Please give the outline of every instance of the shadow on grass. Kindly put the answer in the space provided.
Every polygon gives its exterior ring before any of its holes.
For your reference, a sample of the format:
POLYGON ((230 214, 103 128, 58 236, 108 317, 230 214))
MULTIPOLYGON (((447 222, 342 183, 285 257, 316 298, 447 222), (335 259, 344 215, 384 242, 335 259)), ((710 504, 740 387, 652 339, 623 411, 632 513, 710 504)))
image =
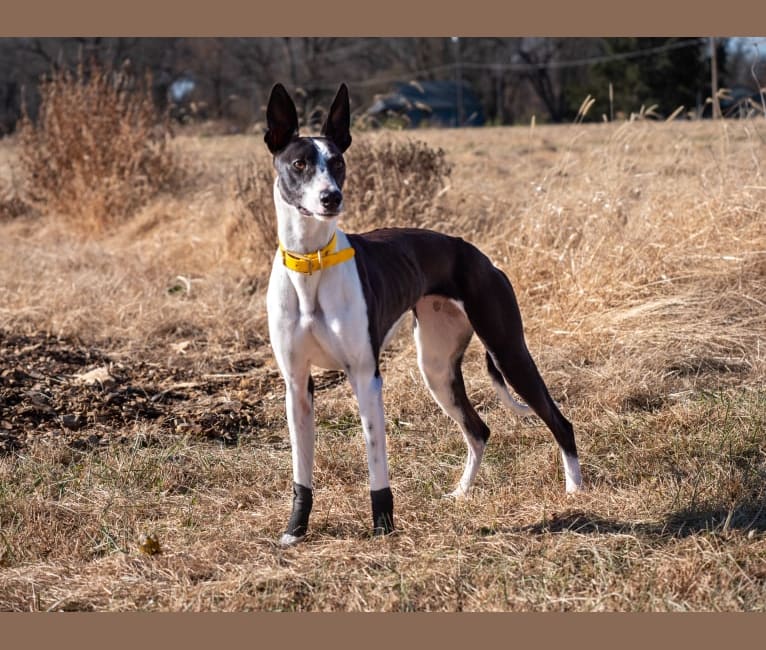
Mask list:
POLYGON ((751 531, 762 533, 766 531, 766 504, 752 501, 743 503, 733 508, 719 507, 680 510, 669 514, 663 521, 652 523, 622 521, 615 519, 604 518, 581 511, 569 511, 555 515, 538 523, 500 530, 482 529, 478 532, 483 535, 490 535, 499 532, 525 533, 538 535, 554 533, 572 532, 582 534, 622 534, 661 538, 682 538, 702 533, 722 533, 730 530, 751 531))

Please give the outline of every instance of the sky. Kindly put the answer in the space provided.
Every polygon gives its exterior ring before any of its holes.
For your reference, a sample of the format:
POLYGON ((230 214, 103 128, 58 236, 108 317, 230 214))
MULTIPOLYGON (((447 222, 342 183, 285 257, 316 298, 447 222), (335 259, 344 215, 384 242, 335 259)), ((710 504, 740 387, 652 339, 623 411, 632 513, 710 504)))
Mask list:
POLYGON ((757 47, 761 56, 766 57, 766 36, 761 37, 732 37, 729 46, 736 47, 739 42, 743 41, 749 45, 757 47))

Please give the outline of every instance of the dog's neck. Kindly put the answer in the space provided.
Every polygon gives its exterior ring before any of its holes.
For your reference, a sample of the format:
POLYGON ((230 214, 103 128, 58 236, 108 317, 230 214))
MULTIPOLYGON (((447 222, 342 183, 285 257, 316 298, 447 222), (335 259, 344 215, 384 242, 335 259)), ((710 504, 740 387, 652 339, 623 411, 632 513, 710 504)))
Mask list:
POLYGON ((337 229, 337 219, 321 220, 315 217, 302 215, 297 208, 287 203, 283 197, 279 188, 277 179, 274 184, 274 202, 276 210, 278 238, 286 250, 305 254, 315 252, 326 246, 337 229))

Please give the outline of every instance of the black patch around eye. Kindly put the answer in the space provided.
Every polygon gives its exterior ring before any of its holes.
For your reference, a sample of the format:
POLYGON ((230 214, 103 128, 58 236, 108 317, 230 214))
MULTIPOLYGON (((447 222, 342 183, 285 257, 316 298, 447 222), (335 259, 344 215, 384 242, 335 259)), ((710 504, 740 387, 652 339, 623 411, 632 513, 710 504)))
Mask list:
POLYGON ((292 162, 297 161, 303 161, 307 168, 317 164, 318 154, 315 146, 309 141, 304 139, 299 139, 289 145, 279 156, 284 160, 292 162))

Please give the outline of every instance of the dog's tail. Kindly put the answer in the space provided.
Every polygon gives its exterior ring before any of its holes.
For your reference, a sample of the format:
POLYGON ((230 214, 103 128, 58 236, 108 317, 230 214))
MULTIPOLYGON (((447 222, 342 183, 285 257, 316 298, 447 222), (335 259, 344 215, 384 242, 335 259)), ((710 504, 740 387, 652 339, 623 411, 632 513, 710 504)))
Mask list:
POLYGON ((485 355, 487 369, 496 392, 501 402, 518 416, 523 417, 534 415, 533 409, 527 405, 519 402, 513 397, 508 389, 502 374, 495 364, 488 350, 485 355))

